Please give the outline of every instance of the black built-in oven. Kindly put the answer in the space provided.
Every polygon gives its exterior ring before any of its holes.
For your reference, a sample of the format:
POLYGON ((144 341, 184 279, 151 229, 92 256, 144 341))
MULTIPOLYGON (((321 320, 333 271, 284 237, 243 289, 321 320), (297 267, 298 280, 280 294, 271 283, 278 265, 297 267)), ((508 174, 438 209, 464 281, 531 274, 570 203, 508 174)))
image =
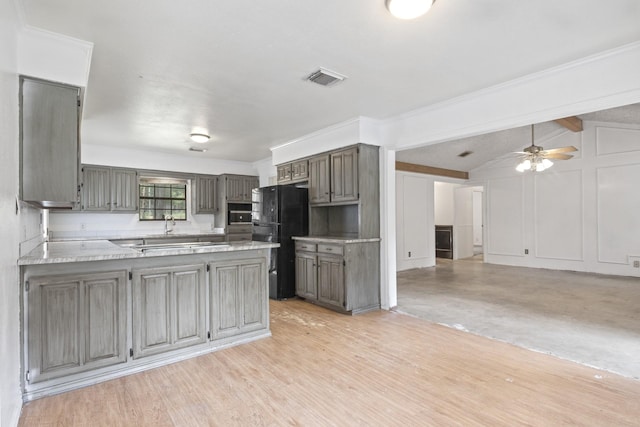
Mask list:
POLYGON ((229 225, 246 225, 251 224, 252 220, 251 213, 251 204, 237 203, 228 203, 228 210, 227 215, 229 225))

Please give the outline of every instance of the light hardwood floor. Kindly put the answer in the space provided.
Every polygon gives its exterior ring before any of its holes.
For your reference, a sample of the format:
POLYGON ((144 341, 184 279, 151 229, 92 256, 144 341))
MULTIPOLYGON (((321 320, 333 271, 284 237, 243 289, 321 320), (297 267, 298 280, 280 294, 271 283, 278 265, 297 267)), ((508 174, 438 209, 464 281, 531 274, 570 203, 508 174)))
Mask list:
POLYGON ((637 426, 640 421, 640 382, 438 325, 399 313, 379 311, 353 317, 337 314, 301 301, 271 302, 273 337, 79 390, 38 400, 24 406, 20 426, 275 426, 282 425, 305 426, 418 426, 469 426, 560 425, 637 426))

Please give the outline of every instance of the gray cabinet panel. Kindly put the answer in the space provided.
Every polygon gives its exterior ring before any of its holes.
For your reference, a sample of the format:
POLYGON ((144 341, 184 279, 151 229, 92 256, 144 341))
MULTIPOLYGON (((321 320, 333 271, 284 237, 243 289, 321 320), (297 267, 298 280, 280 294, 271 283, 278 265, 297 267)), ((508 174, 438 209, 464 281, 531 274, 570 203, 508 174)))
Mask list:
POLYGON ((133 347, 134 359, 189 346, 206 341, 204 304, 206 287, 204 265, 180 266, 133 270, 133 347))
POLYGON ((111 210, 124 212, 125 211, 136 212, 138 209, 138 195, 139 191, 137 170, 127 169, 117 169, 113 168, 111 171, 111 210))
POLYGON ((316 270, 316 256, 313 254, 309 254, 297 252, 296 255, 296 294, 301 297, 304 298, 316 299, 318 297, 317 293, 316 270))
POLYGON ((196 176, 195 183, 195 214, 207 214, 214 213, 218 210, 217 201, 217 197, 218 177, 214 176, 196 176))
POLYGON ((280 184, 288 183, 291 181, 292 177, 292 164, 288 164, 282 165, 277 167, 277 183, 280 184))
POLYGON ((110 211, 110 168, 106 167, 97 167, 84 165, 82 169, 82 205, 81 209, 85 211, 110 211))
POLYGON ((28 360, 29 382, 33 383, 124 362, 126 358, 125 346, 126 340, 126 272, 121 271, 103 273, 32 277, 28 279, 30 287, 27 297, 28 317, 28 360))
POLYGON ((69 208, 78 201, 79 139, 79 88, 51 82, 21 78, 20 97, 20 141, 21 173, 20 188, 22 200, 39 203, 44 202, 61 203, 69 208))
POLYGON ((331 201, 330 196, 330 178, 329 155, 323 155, 309 159, 309 203, 312 204, 328 203, 331 201))
POLYGON ((343 258, 322 255, 318 255, 317 259, 318 265, 318 300, 322 302, 338 306, 344 309, 344 298, 345 288, 344 277, 343 258))
POLYGON ((262 259, 248 259, 211 264, 210 281, 210 303, 212 339, 218 339, 268 327, 268 309, 265 286, 266 280, 266 261, 262 259))
POLYGON ((355 147, 350 149, 341 151, 331 154, 331 202, 337 202, 358 201, 358 149, 355 147))

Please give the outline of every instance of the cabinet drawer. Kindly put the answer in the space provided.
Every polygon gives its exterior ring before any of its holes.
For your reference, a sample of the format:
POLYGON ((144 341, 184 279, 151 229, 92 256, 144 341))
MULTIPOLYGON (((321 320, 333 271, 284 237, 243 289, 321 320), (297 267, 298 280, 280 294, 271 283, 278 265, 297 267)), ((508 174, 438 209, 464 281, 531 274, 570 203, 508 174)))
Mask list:
POLYGON ((296 241, 295 246, 296 251, 316 252, 316 244, 306 242, 296 241))
POLYGON ((344 250, 343 246, 338 245, 318 244, 318 249, 316 250, 320 253, 323 253, 339 255, 343 255, 344 251, 344 250))

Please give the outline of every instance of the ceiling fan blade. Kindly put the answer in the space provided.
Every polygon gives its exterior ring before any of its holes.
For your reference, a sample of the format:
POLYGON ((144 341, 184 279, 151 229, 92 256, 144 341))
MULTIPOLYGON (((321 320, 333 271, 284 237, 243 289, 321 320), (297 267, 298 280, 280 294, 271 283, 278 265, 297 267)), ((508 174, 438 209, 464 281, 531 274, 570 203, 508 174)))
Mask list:
POLYGON ((562 153, 573 152, 578 151, 576 147, 571 146, 567 146, 565 147, 555 148, 547 150, 544 150, 543 153, 562 153))
POLYGON ((560 160, 568 160, 572 158, 573 158, 573 156, 568 154, 558 153, 551 153, 547 152, 542 155, 543 159, 544 158, 560 160))

